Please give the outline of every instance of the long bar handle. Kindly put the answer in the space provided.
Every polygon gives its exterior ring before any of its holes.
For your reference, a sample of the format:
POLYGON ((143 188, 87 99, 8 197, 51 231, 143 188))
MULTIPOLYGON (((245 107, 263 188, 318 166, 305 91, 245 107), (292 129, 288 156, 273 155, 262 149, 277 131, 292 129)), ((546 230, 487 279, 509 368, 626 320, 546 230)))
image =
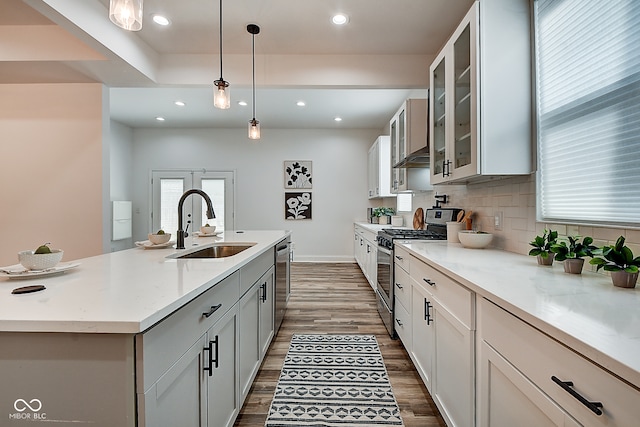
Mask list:
POLYGON ((589 401, 577 392, 572 388, 574 385, 572 381, 563 381, 554 376, 551 376, 551 380, 557 384, 572 396, 597 415, 599 416, 603 413, 601 409, 604 405, 600 402, 593 402, 589 401))
POLYGON ((205 318, 209 318, 212 315, 219 309, 222 307, 222 304, 217 304, 219 305, 212 306, 208 312, 203 312, 202 314, 205 318))

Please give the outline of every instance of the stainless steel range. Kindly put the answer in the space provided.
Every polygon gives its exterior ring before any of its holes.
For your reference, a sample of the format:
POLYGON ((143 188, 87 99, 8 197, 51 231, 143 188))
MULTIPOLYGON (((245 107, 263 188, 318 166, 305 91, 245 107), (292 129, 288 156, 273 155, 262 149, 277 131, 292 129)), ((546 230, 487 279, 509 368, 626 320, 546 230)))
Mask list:
POLYGON ((384 229, 378 232, 377 240, 378 244, 377 257, 377 300, 378 310, 383 321, 388 330, 391 337, 396 338, 394 326, 394 256, 394 246, 398 241, 417 240, 446 240, 447 236, 446 227, 446 222, 454 221, 460 209, 452 208, 434 208, 426 210, 425 217, 426 230, 418 230, 394 228, 384 229))

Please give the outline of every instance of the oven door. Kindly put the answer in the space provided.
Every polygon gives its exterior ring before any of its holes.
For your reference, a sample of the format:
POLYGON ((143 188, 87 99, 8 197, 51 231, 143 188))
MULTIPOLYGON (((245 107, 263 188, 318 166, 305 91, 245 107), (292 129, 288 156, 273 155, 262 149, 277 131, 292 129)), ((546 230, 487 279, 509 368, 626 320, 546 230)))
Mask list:
POLYGON ((388 249, 378 245, 377 256, 377 287, 378 291, 384 299, 387 306, 391 307, 391 296, 392 288, 391 284, 392 280, 393 263, 392 252, 388 249))
POLYGON ((378 245, 377 258, 377 288, 376 295, 378 312, 383 322, 391 337, 395 338, 393 307, 393 287, 391 286, 393 278, 393 261, 392 252, 388 249, 378 245))

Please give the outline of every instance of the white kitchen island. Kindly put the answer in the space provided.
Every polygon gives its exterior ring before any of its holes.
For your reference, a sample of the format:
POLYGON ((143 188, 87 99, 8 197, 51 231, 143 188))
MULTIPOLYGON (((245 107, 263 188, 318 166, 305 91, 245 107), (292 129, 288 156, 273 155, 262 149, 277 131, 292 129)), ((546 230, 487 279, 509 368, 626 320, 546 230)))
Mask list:
POLYGON ((188 238, 184 250, 139 248, 77 260, 81 265, 58 275, 24 280, 0 279, 0 425, 17 426, 35 422, 51 422, 63 426, 154 426, 187 425, 231 426, 245 397, 241 388, 252 381, 273 335, 274 279, 274 247, 291 233, 287 231, 227 231, 221 236, 188 238), (199 259, 192 258, 176 259, 178 255, 221 243, 236 245, 246 243, 252 246, 231 257, 199 259), (47 289, 35 293, 14 295, 12 288, 42 283, 47 289), (270 322, 271 329, 261 327, 260 322, 270 322))

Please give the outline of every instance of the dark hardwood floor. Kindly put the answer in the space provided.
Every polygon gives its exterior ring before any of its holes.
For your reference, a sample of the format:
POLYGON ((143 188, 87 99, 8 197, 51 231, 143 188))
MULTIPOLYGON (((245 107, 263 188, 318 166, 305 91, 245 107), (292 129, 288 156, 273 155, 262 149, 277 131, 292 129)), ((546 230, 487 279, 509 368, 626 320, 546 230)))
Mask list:
POLYGON ((390 338, 377 312, 375 295, 357 264, 293 263, 291 267, 291 294, 286 315, 279 333, 271 346, 236 422, 236 427, 263 427, 266 419, 275 388, 291 338, 294 333, 369 334, 376 335, 389 375, 391 384, 400 408, 405 427, 446 427, 444 422, 400 341, 390 338))

